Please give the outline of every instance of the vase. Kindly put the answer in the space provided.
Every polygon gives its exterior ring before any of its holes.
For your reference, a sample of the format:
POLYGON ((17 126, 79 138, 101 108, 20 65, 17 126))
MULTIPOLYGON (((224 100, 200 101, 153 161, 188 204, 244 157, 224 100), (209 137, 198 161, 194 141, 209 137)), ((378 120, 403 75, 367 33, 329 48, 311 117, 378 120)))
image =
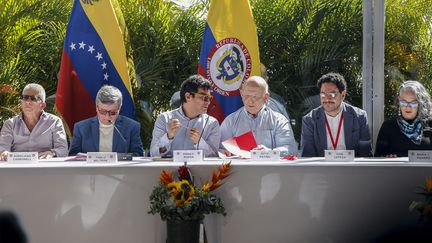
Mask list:
POLYGON ((174 221, 168 220, 167 223, 167 243, 199 243, 200 225, 200 220, 186 220, 174 221))

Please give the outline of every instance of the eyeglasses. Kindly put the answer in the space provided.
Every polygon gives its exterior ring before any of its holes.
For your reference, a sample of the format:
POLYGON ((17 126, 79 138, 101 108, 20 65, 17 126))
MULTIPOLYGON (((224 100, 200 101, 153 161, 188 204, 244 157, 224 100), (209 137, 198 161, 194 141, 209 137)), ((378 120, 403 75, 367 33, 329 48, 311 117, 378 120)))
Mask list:
POLYGON ((97 108, 99 109, 98 110, 101 115, 105 115, 109 114, 109 116, 114 116, 118 114, 119 112, 119 110, 114 111, 110 111, 102 109, 97 108))
POLYGON ((190 93, 193 95, 197 94, 200 99, 205 102, 211 102, 213 98, 213 96, 211 95, 209 95, 201 93, 190 93))
POLYGON ((332 99, 336 97, 337 96, 337 92, 327 92, 329 93, 325 92, 321 92, 320 95, 321 98, 326 98, 324 97, 332 99))
POLYGON ((409 102, 401 100, 400 102, 399 100, 399 106, 414 108, 417 108, 419 103, 418 102, 418 101, 409 102))
POLYGON ((252 100, 253 102, 257 102, 263 99, 264 99, 264 97, 249 95, 242 95, 242 97, 245 101, 252 100))
POLYGON ((39 101, 40 99, 39 97, 30 95, 23 95, 22 94, 21 99, 25 101, 30 100, 34 102, 39 101))

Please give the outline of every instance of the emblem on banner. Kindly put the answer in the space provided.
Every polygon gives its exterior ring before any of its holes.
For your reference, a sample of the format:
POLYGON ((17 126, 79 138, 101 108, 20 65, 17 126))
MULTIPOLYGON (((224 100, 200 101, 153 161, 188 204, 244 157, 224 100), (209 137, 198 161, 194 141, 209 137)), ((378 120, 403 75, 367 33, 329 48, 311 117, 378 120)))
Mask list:
POLYGON ((232 96, 239 95, 239 88, 243 81, 249 78, 252 68, 251 56, 246 46, 237 38, 225 38, 212 47, 207 59, 207 70, 206 77, 212 82, 213 90, 224 96, 232 96))
POLYGON ((81 0, 83 4, 88 4, 93 5, 93 2, 97 2, 100 0, 81 0))

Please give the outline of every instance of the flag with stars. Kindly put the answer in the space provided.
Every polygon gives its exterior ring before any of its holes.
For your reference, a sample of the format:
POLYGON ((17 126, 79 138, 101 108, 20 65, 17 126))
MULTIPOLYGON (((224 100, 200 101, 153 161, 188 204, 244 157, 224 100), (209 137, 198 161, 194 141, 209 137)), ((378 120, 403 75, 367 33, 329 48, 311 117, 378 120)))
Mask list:
POLYGON ((123 35, 125 28, 121 14, 118 10, 118 3, 113 0, 75 0, 67 27, 62 56, 59 79, 56 96, 55 107, 62 117, 70 134, 76 122, 96 115, 95 97, 98 91, 102 86, 108 84, 119 88, 123 95, 123 103, 120 114, 135 119, 135 112, 126 54, 123 35))

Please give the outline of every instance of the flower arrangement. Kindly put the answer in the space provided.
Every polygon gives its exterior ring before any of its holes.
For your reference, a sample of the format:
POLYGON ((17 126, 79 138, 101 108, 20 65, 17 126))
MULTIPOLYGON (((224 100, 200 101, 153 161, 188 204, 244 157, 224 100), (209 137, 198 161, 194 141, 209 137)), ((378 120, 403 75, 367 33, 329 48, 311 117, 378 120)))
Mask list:
POLYGON ((420 220, 427 224, 431 222, 429 221, 432 217, 432 178, 426 178, 425 187, 419 187, 423 190, 419 192, 417 192, 417 194, 424 195, 425 199, 424 201, 412 201, 409 207, 409 210, 412 211, 417 210, 420 214, 420 220))
POLYGON ((214 213, 221 214, 225 216, 226 212, 221 199, 210 192, 218 188, 222 185, 222 181, 231 174, 231 162, 221 164, 219 169, 213 169, 211 181, 207 181, 200 188, 194 185, 190 172, 186 164, 178 168, 178 179, 175 181, 172 173, 164 170, 161 172, 159 185, 155 186, 150 197, 150 210, 148 213, 154 214, 159 213, 162 219, 170 221, 193 220, 203 220, 206 214, 214 213))

